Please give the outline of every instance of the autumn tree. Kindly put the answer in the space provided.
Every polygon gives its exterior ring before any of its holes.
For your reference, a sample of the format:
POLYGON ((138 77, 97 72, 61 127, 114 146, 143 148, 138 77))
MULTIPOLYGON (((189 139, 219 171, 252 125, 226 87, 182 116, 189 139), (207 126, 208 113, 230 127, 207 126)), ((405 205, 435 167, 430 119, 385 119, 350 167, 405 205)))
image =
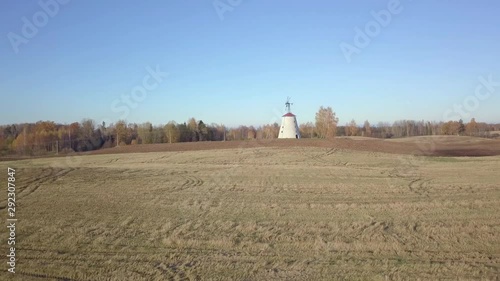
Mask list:
POLYGON ((472 118, 470 122, 465 126, 465 131, 467 135, 472 136, 476 135, 479 131, 478 123, 476 122, 475 118, 472 118))
POLYGON ((208 140, 208 129, 204 122, 201 119, 198 123, 197 128, 198 136, 198 140, 200 141, 204 141, 208 140))
POLYGON ((95 123, 93 120, 89 119, 83 119, 81 123, 80 130, 80 137, 86 139, 91 139, 93 136, 95 129, 95 123))
POLYGON ((3 137, 3 141, 4 151, 8 151, 12 148, 12 144, 19 134, 21 129, 21 128, 15 125, 7 125, 2 129, 3 137))
POLYGON ((128 138, 128 132, 127 125, 126 121, 122 120, 119 120, 115 125, 116 142, 117 146, 122 145, 122 144, 125 145, 128 138))
POLYGON ((192 140, 192 134, 189 129, 186 123, 184 122, 185 123, 177 124, 177 126, 179 133, 179 141, 182 142, 188 142, 192 140))
POLYGON ((249 128, 246 126, 240 126, 236 128, 230 128, 228 132, 228 139, 233 140, 243 140, 247 138, 249 128))
POLYGON ((463 135, 465 131, 465 126, 462 119, 460 119, 458 123, 458 133, 459 135, 463 135))
POLYGON ((141 141, 141 144, 149 144, 153 143, 153 126, 150 122, 146 122, 138 126, 137 131, 138 136, 141 141))
POLYGON ((187 129, 188 129, 191 136, 189 141, 198 141, 198 124, 195 118, 190 118, 188 121, 187 125, 187 129))
POLYGON ((45 152, 55 150, 55 143, 57 139, 57 135, 56 124, 51 121, 40 121, 35 124, 34 132, 35 152, 45 152))
POLYGON ((18 131, 18 127, 15 125, 8 125, 4 127, 3 128, 2 133, 5 138, 13 137, 15 139, 20 132, 18 131))
POLYGON ((152 129, 152 143, 165 143, 166 141, 166 137, 164 129, 166 127, 163 125, 154 125, 152 129))
POLYGON ((391 138, 393 137, 392 128, 390 124, 386 122, 379 122, 376 127, 380 138, 391 138))
POLYGON ((267 139, 271 139, 278 138, 280 128, 279 124, 275 122, 276 123, 264 125, 262 128, 262 138, 267 139))
POLYGON ((459 131, 460 126, 459 122, 455 121, 448 121, 442 125, 441 130, 442 134, 447 135, 457 135, 459 131))
POLYGON ((210 138, 211 140, 224 141, 226 137, 226 127, 222 124, 218 124, 212 123, 209 129, 210 138))
POLYGON ((364 131, 362 132, 364 132, 364 136, 367 137, 371 137, 372 133, 371 126, 368 120, 367 119, 364 123, 363 127, 364 131))
POLYGON ((350 134, 350 132, 349 123, 346 123, 345 126, 339 126, 340 134, 342 134, 342 130, 344 131, 344 135, 347 136, 351 135, 350 134))
POLYGON ((4 153, 7 152, 8 149, 6 145, 6 139, 4 135, 2 134, 4 133, 0 133, 0 155, 6 154, 4 153))
POLYGON ((346 136, 356 136, 358 132, 359 128, 358 128, 356 123, 354 119, 352 119, 350 123, 346 124, 345 131, 346 129, 346 136))
POLYGON ((68 137, 68 141, 70 150, 76 150, 77 142, 80 136, 80 123, 76 122, 74 122, 70 124, 67 129, 68 137))
POLYGON ((12 144, 12 149, 18 153, 22 153, 30 151, 33 144, 33 139, 29 137, 25 129, 24 131, 19 134, 12 144))
POLYGON ((257 135, 257 133, 256 129, 252 126, 250 126, 247 131, 247 137, 245 138, 250 139, 255 139, 257 135))
POLYGON ((322 105, 319 110, 316 114, 316 134, 321 138, 333 138, 336 134, 338 119, 333 111, 331 107, 324 108, 322 105))
POLYGON ((314 125, 312 122, 308 122, 306 123, 302 123, 299 128, 301 135, 304 138, 312 138, 314 134, 314 125))
POLYGON ((165 127, 165 131, 166 139, 168 143, 175 143, 179 141, 180 136, 180 132, 175 121, 170 121, 165 127))
POLYGON ((81 151, 86 151, 93 150, 101 148, 105 141, 102 136, 101 130, 96 128, 95 122, 91 119, 84 119, 81 123, 79 131, 76 150, 81 151))

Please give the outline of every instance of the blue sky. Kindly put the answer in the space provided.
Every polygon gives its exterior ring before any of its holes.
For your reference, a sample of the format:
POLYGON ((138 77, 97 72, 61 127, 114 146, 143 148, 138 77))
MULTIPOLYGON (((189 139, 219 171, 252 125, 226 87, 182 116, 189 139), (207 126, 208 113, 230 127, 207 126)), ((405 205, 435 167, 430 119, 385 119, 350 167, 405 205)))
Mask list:
POLYGON ((1 105, 0 124, 49 120, 65 123, 91 118, 97 121, 114 122, 121 118, 138 123, 150 121, 157 125, 172 120, 183 122, 190 117, 230 125, 258 125, 278 121, 287 96, 292 96, 292 110, 298 117, 299 122, 314 121, 314 115, 320 106, 331 106, 343 124, 353 119, 360 123, 367 119, 372 123, 405 119, 436 120, 476 117, 479 121, 500 122, 500 85, 495 81, 489 91, 482 85, 481 97, 474 94, 482 77, 500 82, 500 2, 455 0, 442 1, 400 0, 397 14, 387 8, 396 1, 280 1, 235 0, 171 1, 68 1, 64 4, 50 0, 41 0, 58 4, 50 6, 53 15, 48 15, 38 1, 3 1, 0 5, 0 84, 1 105), (366 26, 376 22, 372 13, 383 10, 390 14, 391 20, 370 36, 370 42, 347 60, 340 46, 342 42, 356 48, 356 27, 366 34, 366 26), (147 68, 157 68, 169 75, 151 87, 142 98, 128 104, 123 101, 124 96, 131 97, 133 90, 141 87, 148 74, 147 68), (24 18, 38 29, 29 39, 23 31, 24 18))

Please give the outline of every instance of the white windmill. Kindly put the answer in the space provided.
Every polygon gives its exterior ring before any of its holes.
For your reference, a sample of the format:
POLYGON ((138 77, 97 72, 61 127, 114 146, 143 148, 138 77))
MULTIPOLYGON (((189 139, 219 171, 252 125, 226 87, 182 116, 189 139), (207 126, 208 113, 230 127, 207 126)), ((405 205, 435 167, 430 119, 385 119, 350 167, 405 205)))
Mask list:
POLYGON ((293 138, 298 139, 301 137, 296 117, 293 113, 291 113, 290 105, 291 105, 290 101, 290 97, 289 96, 286 103, 285 103, 287 111, 287 113, 286 114, 282 116, 282 120, 279 134, 278 138, 293 138))

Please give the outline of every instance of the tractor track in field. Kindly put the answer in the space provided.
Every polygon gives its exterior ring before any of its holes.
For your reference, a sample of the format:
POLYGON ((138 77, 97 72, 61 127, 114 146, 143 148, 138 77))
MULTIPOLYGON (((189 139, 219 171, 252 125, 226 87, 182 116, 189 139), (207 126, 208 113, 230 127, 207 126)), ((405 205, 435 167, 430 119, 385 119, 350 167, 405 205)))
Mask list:
POLYGON ((37 175, 27 180, 25 184, 23 184, 27 186, 31 184, 39 181, 43 179, 44 178, 51 176, 54 172, 54 168, 46 168, 41 170, 40 174, 37 175))
MULTIPOLYGON (((159 274, 166 280, 187 280, 187 274, 194 273, 190 270, 196 267, 198 268, 216 263, 226 263, 235 261, 252 263, 252 259, 264 257, 288 260, 293 260, 290 266, 302 264, 306 261, 308 266, 327 266, 331 265, 331 261, 324 258, 315 258, 303 260, 298 260, 293 254, 268 254, 260 252, 250 252, 242 250, 186 248, 180 249, 176 247, 157 247, 149 249, 125 251, 119 250, 61 252, 55 249, 48 248, 30 249, 22 249, 26 252, 24 258, 37 263, 52 262, 56 261, 64 266, 73 266, 80 263, 84 264, 88 261, 105 263, 114 257, 119 260, 134 256, 134 262, 142 264, 149 269, 155 270, 157 274, 150 272, 151 276, 159 274), (182 259, 172 262, 171 260, 159 259, 150 255, 166 253, 165 251, 182 259), (210 259, 199 259, 210 255, 210 259)), ((491 266, 500 260, 500 256, 479 252, 474 255, 470 256, 470 252, 460 252, 436 250, 414 250, 404 248, 396 252, 392 250, 382 250, 381 252, 387 261, 398 263, 402 261, 425 265, 432 264, 441 264, 445 266, 456 266, 460 264, 476 267, 482 266, 495 269, 491 266), (450 254, 461 254, 469 254, 467 259, 457 256, 449 258, 450 254)), ((369 237, 371 232, 377 232, 383 238, 397 240, 404 245, 404 241, 400 241, 392 229, 392 223, 381 221, 357 226, 357 231, 362 232, 364 237, 369 237)), ((381 260, 370 250, 357 250, 353 251, 341 251, 336 253, 342 256, 343 261, 352 263, 369 262, 376 262, 381 260)), ((58 280, 81 280, 54 275, 46 274, 42 272, 38 273, 23 272, 22 274, 27 276, 58 280)), ((131 268, 127 271, 135 272, 136 268, 131 268)), ((103 269, 107 267, 96 266, 103 269)))
POLYGON ((429 184, 431 181, 432 180, 422 179, 418 179, 411 181, 408 185, 409 190, 412 192, 422 196, 430 197, 429 194, 429 188, 430 190, 429 184))
MULTIPOLYGON (((35 176, 35 179, 29 180, 27 183, 21 184, 26 187, 22 189, 19 193, 16 194, 16 199, 19 200, 33 193, 39 189, 41 185, 48 184, 54 182, 62 177, 77 169, 74 168, 64 169, 50 168, 42 170, 42 175, 35 176)), ((7 200, 3 200, 0 204, 0 210, 5 209, 7 205, 7 200)), ((16 189, 20 187, 16 185, 16 189)))
POLYGON ((334 166, 346 166, 350 165, 350 163, 346 161, 345 162, 338 160, 332 160, 334 159, 330 157, 342 150, 338 148, 329 148, 324 151, 325 152, 312 154, 308 152, 305 152, 304 148, 303 150, 303 155, 304 155, 309 159, 322 163, 331 164, 334 166))
POLYGON ((430 186, 431 180, 424 178, 416 165, 411 162, 403 161, 401 159, 401 166, 394 169, 388 172, 388 176, 387 180, 390 186, 392 184, 390 181, 391 178, 397 179, 401 179, 410 182, 406 184, 408 189, 412 193, 429 198, 430 198, 430 186))
POLYGON ((74 279, 67 277, 48 274, 34 273, 25 271, 21 270, 23 271, 16 271, 16 274, 32 277, 39 278, 56 280, 73 281, 75 281, 79 279, 74 279))
POLYGON ((117 158, 113 158, 103 163, 104 164, 112 164, 117 162, 121 159, 117 158))
POLYGON ((60 170, 56 169, 52 169, 52 171, 50 175, 32 183, 28 186, 21 192, 18 195, 17 199, 23 198, 31 194, 37 190, 41 185, 51 183, 57 180, 71 172, 75 170, 75 168, 70 168, 68 169, 62 169, 60 170))
POLYGON ((148 160, 140 162, 143 163, 156 163, 167 160, 168 159, 174 156, 175 156, 181 152, 173 152, 166 155, 160 156, 153 159, 148 160))
POLYGON ((21 198, 22 224, 19 271, 25 271, 18 279, 35 280, 101 280, 122 279, 179 280, 216 278, 265 280, 318 279, 329 276, 347 279, 360 279, 375 276, 392 280, 413 276, 423 279, 495 279, 500 269, 500 255, 494 246, 499 244, 494 214, 498 212, 498 174, 493 173, 498 166, 497 159, 466 159, 448 163, 425 161, 417 162, 407 157, 352 155, 345 151, 327 148, 313 149, 306 155, 299 149, 291 148, 286 150, 273 150, 271 156, 254 156, 252 150, 242 154, 240 164, 233 152, 194 153, 168 159, 155 155, 126 156, 115 164, 101 165, 110 158, 101 157, 95 164, 90 157, 72 171, 68 166, 44 166, 48 161, 20 164, 18 177, 19 191, 21 198), (139 162, 153 159, 153 164, 140 166, 139 162), (62 212, 51 207, 60 205, 62 212))
MULTIPOLYGON (((194 262, 178 263, 166 263, 152 259, 146 257, 152 253, 150 251, 138 252, 134 251, 130 252, 116 251, 97 251, 95 252, 89 251, 71 253, 72 252, 62 253, 60 251, 52 249, 22 249, 27 252, 23 258, 27 260, 40 261, 47 261, 72 264, 73 263, 83 262, 87 261, 100 262, 104 263, 110 260, 111 257, 116 257, 116 255, 133 256, 141 255, 145 258, 134 259, 135 262, 153 265, 154 269, 158 270, 161 275, 167 278, 166 280, 187 280, 186 272, 182 269, 194 266, 194 262), (63 254, 74 254, 76 253, 80 256, 59 256, 63 254), (42 257, 37 253, 43 253, 42 257)), ((79 279, 74 279, 63 276, 59 276, 48 274, 24 272, 19 272, 20 274, 32 277, 60 280, 81 280, 79 279)), ((163 253, 161 250, 156 253, 163 253)), ((173 250, 177 250, 174 247, 173 250)))
POLYGON ((323 153, 309 155, 308 153, 304 153, 307 157, 311 159, 319 162, 328 163, 328 161, 323 158, 329 156, 333 154, 338 150, 335 148, 329 148, 331 149, 327 149, 325 153, 324 151, 323 153))
MULTIPOLYGON (((43 253, 43 257, 37 254, 26 254, 26 259, 41 260, 76 261, 90 260, 101 261, 108 261, 110 256, 122 255, 125 256, 142 256, 145 258, 139 258, 134 261, 148 263, 154 262, 153 258, 146 258, 154 254, 161 254, 166 252, 190 255, 203 255, 211 254, 222 257, 235 256, 242 257, 265 256, 275 258, 276 254, 251 253, 243 250, 232 251, 228 249, 212 249, 190 248, 184 248, 180 249, 171 245, 170 247, 152 248, 140 251, 135 250, 127 251, 119 250, 77 251, 63 253, 70 255, 78 254, 86 256, 72 257, 56 257, 62 254, 59 250, 48 248, 23 248, 22 251, 43 253)), ((407 258, 417 260, 428 261, 427 258, 423 260, 422 256, 437 256, 433 258, 429 257, 434 261, 447 262, 479 263, 500 262, 500 255, 477 252, 467 260, 462 259, 458 257, 446 258, 443 256, 471 254, 467 251, 432 250, 426 249, 412 250, 414 249, 400 249, 401 253, 408 254, 407 258), (442 254, 442 258, 435 255, 442 254)), ((357 230, 365 232, 370 230, 385 231, 391 232, 391 225, 386 222, 374 222, 357 230)), ((363 254, 352 259, 367 260, 377 260, 376 257, 369 257, 368 254, 372 254, 372 250, 358 250, 349 252, 363 254)), ((291 254, 280 254, 279 256, 292 258, 296 256, 291 254)), ((380 251, 388 254, 393 253, 393 250, 382 250, 380 251)), ((175 228, 169 231, 174 231, 184 224, 180 224, 175 228)))
POLYGON ((165 280, 173 280, 171 281, 178 280, 189 280, 186 275, 186 274, 183 269, 178 268, 183 265, 181 263, 181 265, 169 263, 170 264, 165 264, 162 262, 157 262, 154 264, 154 268, 158 270, 164 277, 169 278, 165 280))
POLYGON ((204 184, 204 180, 203 180, 200 178, 199 177, 190 175, 191 176, 183 176, 185 175, 181 176, 184 178, 185 182, 181 185, 178 187, 174 188, 174 190, 179 191, 180 191, 201 186, 204 184))
POLYGON ((364 237, 368 237, 372 238, 377 235, 386 239, 390 239, 395 240, 402 245, 407 244, 397 234, 393 232, 392 228, 394 227, 392 223, 383 221, 377 222, 378 221, 373 221, 370 223, 362 226, 353 234, 353 238, 357 239, 361 239, 364 237))
POLYGON ((424 196, 430 198, 430 186, 431 180, 429 179, 421 178, 417 177, 413 177, 414 175, 407 176, 396 173, 389 173, 389 177, 387 180, 389 183, 389 185, 392 185, 389 178, 396 178, 406 180, 410 180, 410 181, 407 185, 409 191, 416 194, 420 196, 424 196))

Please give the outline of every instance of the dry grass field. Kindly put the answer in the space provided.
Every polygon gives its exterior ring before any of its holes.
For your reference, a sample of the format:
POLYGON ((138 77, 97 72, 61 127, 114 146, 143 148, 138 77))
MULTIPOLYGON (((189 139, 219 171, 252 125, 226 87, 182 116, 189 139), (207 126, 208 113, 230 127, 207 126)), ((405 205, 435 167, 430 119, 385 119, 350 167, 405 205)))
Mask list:
MULTIPOLYGON (((336 147, 290 146, 259 146, 222 149, 86 155, 69 158, 51 158, 2 162, 2 172, 7 166, 17 168, 17 256, 16 275, 6 272, 5 261, 0 280, 138 280, 442 280, 472 279, 498 280, 500 272, 500 156, 476 157, 436 157, 345 149, 336 147)), ((0 194, 1 217, 6 218, 6 191, 0 194)), ((7 241, 2 239, 0 250, 6 261, 7 241)), ((0 235, 7 238, 7 228, 2 228, 0 235)), ((5 183, 5 171, 0 178, 5 183)))

